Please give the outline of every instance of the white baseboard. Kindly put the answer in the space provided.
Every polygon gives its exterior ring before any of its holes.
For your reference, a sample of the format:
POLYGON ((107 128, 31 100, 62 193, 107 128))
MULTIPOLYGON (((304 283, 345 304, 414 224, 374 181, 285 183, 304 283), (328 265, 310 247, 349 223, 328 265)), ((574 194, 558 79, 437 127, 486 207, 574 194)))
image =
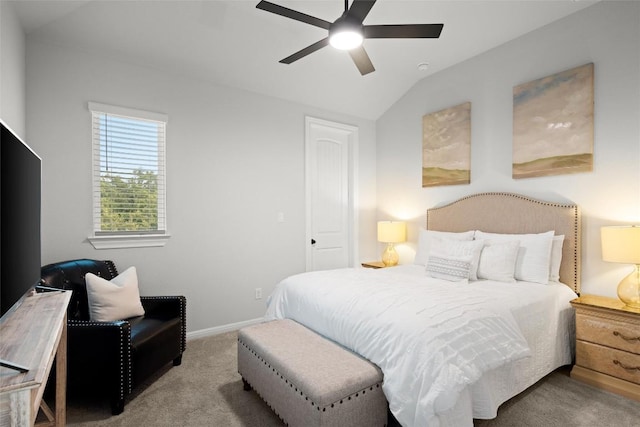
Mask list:
POLYGON ((195 331, 187 332, 186 337, 187 341, 194 339, 207 337, 237 330, 247 326, 248 326, 264 322, 264 318, 258 318, 250 320, 228 324, 205 329, 195 331))

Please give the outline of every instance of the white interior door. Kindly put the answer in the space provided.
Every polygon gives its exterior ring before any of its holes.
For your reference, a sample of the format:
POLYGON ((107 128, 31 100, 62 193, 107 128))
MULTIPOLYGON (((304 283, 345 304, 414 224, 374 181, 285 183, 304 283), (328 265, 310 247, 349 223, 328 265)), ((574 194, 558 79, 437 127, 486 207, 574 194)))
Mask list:
POLYGON ((355 204, 353 194, 355 165, 353 160, 357 137, 357 128, 350 126, 318 119, 306 117, 306 148, 305 152, 306 162, 307 234, 307 271, 347 267, 353 265, 354 253, 355 204))

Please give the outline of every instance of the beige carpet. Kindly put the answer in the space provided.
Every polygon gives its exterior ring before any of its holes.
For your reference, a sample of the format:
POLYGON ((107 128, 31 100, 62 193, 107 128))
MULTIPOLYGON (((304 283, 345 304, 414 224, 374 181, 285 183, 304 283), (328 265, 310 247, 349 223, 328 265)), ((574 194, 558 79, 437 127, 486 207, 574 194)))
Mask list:
MULTIPOLYGON (((231 332, 215 336, 189 341, 181 366, 167 369, 151 381, 135 390, 131 399, 127 400, 124 413, 112 417, 108 402, 87 398, 69 397, 67 421, 70 426, 233 426, 256 427, 280 426, 284 425, 257 396, 254 392, 244 392, 240 377, 236 371, 236 332, 231 332)), ((624 427, 636 427, 640 425, 640 403, 578 383, 567 376, 566 372, 559 371, 553 373, 525 392, 502 405, 497 418, 493 420, 476 421, 476 427, 603 427, 607 426, 624 427)))

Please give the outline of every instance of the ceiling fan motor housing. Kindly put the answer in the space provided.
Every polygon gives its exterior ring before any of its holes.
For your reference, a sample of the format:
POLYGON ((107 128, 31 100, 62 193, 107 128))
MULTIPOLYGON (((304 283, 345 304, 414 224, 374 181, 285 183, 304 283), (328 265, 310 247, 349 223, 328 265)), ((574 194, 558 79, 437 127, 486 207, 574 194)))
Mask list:
POLYGON ((362 23, 355 18, 350 17, 346 12, 332 24, 329 29, 329 40, 331 45, 337 49, 348 50, 355 48, 361 45, 364 38, 364 31, 362 23))

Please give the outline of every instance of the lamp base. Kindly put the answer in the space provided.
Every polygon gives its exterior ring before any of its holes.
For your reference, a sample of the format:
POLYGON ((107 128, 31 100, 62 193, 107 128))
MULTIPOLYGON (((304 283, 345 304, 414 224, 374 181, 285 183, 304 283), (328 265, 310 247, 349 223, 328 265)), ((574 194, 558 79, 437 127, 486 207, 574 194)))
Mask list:
POLYGON ((386 267, 394 266, 398 264, 399 258, 399 257, 394 247, 393 243, 389 243, 382 255, 382 261, 386 267))
POLYGON ((640 265, 635 265, 634 271, 633 271, 620 282, 617 289, 617 293, 620 300, 624 302, 629 307, 637 309, 640 309, 640 265))

